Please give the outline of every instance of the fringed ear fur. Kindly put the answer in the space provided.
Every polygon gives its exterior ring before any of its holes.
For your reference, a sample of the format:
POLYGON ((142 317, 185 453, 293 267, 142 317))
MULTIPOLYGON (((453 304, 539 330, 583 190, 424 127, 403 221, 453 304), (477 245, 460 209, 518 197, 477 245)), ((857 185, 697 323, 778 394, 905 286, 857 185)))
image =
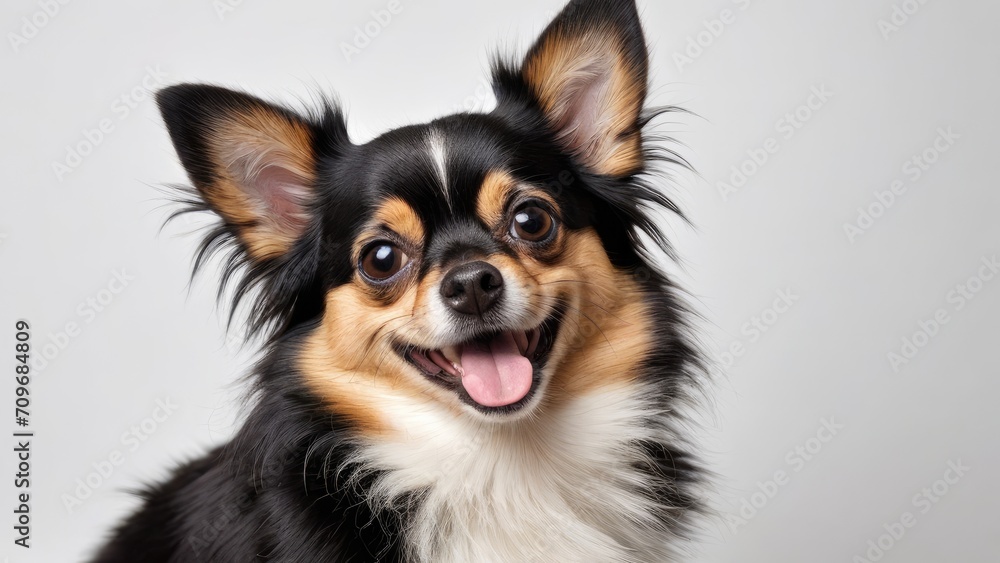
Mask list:
POLYGON ((182 84, 158 92, 157 102, 178 155, 195 189, 185 198, 189 211, 209 210, 221 217, 221 224, 206 236, 196 263, 196 269, 213 252, 232 249, 225 264, 220 295, 229 282, 233 282, 233 303, 230 319, 240 301, 249 297, 248 332, 252 335, 263 332, 273 337, 299 313, 317 281, 316 228, 312 229, 317 176, 318 140, 327 124, 342 130, 342 115, 331 105, 320 123, 313 123, 290 111, 251 96, 215 86, 182 84))
POLYGON ((647 94, 648 53, 639 16, 634 0, 573 0, 546 29, 528 53, 521 68, 521 75, 564 149, 594 174, 622 177, 638 172, 643 166, 642 113, 647 94))
POLYGON ((157 100, 175 147, 188 174, 209 207, 234 229, 240 241, 252 259, 260 261, 273 260, 287 253, 302 234, 309 223, 308 210, 315 181, 316 160, 312 128, 302 119, 288 111, 247 95, 216 87, 200 85, 178 85, 159 92, 157 100))
MULTIPOLYGON (((692 168, 680 154, 667 147, 649 144, 643 130, 658 116, 686 111, 672 106, 647 108, 649 53, 635 0, 572 0, 545 29, 521 61, 513 62, 499 56, 493 66, 493 87, 498 100, 497 112, 528 133, 544 128, 586 181, 577 185, 604 206, 595 223, 601 232, 629 234, 628 244, 614 244, 613 237, 605 237, 605 243, 614 248, 616 266, 649 268, 659 250, 672 255, 671 247, 652 210, 666 210, 685 218, 654 178, 667 167, 692 168)), ((660 135, 652 140, 665 142, 673 140, 660 135)))

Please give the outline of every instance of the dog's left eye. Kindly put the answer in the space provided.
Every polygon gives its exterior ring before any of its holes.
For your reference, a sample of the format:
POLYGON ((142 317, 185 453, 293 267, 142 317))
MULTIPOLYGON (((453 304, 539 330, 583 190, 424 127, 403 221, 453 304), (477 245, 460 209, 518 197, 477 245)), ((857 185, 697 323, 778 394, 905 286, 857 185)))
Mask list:
POLYGON ((515 212, 511 227, 511 235, 519 239, 531 242, 541 242, 549 238, 554 230, 555 222, 549 212, 533 203, 526 203, 515 212))
POLYGON ((383 282, 395 276, 409 262, 409 257, 396 246, 387 242, 378 242, 369 246, 362 256, 360 270, 365 277, 374 282, 383 282))

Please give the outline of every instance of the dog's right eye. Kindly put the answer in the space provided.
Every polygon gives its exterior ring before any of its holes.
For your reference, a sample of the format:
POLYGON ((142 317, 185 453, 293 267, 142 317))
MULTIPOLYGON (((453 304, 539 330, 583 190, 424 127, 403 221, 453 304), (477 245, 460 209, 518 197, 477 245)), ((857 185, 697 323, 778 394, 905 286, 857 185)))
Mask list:
POLYGON ((386 242, 378 242, 369 246, 362 255, 361 262, 359 268, 363 275, 370 281, 378 283, 386 281, 396 275, 405 267, 409 260, 408 256, 392 243, 386 242))
POLYGON ((550 213, 533 203, 529 202, 521 206, 514 215, 510 233, 518 239, 530 242, 539 243, 549 239, 555 228, 555 223, 550 213))

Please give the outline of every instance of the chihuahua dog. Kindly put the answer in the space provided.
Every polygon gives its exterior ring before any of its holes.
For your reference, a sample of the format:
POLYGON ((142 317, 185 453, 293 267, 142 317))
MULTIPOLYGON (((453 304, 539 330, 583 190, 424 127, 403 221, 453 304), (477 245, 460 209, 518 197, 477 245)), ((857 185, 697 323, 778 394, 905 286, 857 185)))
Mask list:
POLYGON ((217 562, 676 562, 699 512, 702 471, 692 455, 682 414, 701 378, 701 359, 689 337, 686 308, 653 258, 668 245, 652 214, 661 209, 679 212, 651 179, 658 162, 684 163, 672 151, 650 144, 646 124, 669 108, 646 109, 649 56, 635 0, 571 0, 521 60, 494 63, 495 109, 487 113, 464 113, 390 131, 365 144, 351 143, 342 112, 330 101, 308 116, 244 94, 214 86, 184 84, 164 89, 156 100, 191 184, 190 205, 219 215, 218 227, 207 235, 196 265, 217 249, 230 249, 223 282, 234 281, 235 302, 246 301, 249 331, 265 342, 245 420, 231 442, 177 469, 169 480, 145 490, 143 507, 125 521, 93 560, 100 563, 217 562))

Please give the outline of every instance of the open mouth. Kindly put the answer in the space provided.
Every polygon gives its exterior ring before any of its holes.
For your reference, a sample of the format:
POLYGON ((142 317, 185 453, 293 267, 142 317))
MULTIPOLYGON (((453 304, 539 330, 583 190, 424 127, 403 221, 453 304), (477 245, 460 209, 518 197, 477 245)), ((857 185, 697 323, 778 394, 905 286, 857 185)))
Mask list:
POLYGON ((434 382, 456 392, 463 401, 483 412, 500 414, 515 412, 530 402, 540 383, 540 374, 546 363, 558 331, 561 312, 557 312, 539 326, 532 329, 491 332, 467 341, 440 349, 430 350, 397 345, 397 352, 434 382))

